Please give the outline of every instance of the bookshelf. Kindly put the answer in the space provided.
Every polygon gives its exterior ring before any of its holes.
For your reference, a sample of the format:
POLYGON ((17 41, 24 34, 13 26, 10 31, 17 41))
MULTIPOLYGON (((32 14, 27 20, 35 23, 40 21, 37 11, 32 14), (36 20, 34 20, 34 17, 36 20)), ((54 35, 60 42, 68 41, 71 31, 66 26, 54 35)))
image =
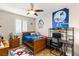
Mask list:
POLYGON ((72 56, 70 55, 74 56, 74 28, 51 28, 47 31, 50 31, 48 33, 49 35, 47 36, 52 37, 52 33, 57 32, 62 34, 62 40, 64 40, 63 43, 65 44, 65 48, 64 46, 65 50, 63 49, 65 51, 66 55, 72 56), (64 41, 65 41, 65 42, 64 43, 64 41))

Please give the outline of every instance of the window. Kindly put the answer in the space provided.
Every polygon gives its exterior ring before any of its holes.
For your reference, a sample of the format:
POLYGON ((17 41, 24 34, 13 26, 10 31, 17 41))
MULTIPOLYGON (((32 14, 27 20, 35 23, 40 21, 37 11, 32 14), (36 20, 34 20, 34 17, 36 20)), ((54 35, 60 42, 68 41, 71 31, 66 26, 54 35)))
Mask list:
POLYGON ((25 20, 23 20, 23 32, 26 32, 27 30, 27 21, 25 20))
POLYGON ((21 20, 20 19, 16 19, 16 33, 21 33, 22 29, 21 31, 21 20))
POLYGON ((27 31, 27 20, 16 19, 15 24, 16 22, 15 30, 16 34, 20 34, 19 33, 27 31))

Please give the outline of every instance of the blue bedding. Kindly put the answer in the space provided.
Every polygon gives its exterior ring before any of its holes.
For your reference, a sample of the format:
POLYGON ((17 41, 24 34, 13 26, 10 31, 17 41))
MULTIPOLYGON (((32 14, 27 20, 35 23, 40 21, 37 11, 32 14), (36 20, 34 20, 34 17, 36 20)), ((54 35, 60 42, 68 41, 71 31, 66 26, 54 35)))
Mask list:
POLYGON ((23 38, 24 43, 25 41, 29 42, 33 42, 40 39, 42 37, 40 35, 36 36, 38 35, 30 36, 32 35, 25 35, 23 38))

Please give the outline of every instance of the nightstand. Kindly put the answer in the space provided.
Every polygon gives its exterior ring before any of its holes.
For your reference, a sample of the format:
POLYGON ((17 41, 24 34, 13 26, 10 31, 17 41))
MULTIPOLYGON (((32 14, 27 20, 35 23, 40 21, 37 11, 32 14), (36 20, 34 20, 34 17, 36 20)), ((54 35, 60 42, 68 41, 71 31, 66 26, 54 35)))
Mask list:
POLYGON ((5 47, 0 47, 0 56, 8 56, 9 44, 8 40, 4 40, 3 42, 5 43, 4 46, 5 47))
POLYGON ((20 46, 20 38, 13 38, 15 39, 10 39, 10 48, 14 48, 20 46))

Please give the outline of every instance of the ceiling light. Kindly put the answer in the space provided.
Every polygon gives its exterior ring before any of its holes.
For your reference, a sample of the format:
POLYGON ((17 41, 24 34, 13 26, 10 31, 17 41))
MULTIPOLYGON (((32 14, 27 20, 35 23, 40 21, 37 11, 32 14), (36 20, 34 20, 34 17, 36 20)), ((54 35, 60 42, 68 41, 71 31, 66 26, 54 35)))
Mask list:
POLYGON ((31 10, 29 11, 28 11, 27 15, 30 14, 30 15, 34 15, 35 13, 35 11, 31 10))
POLYGON ((28 12, 31 13, 29 14, 34 15, 35 11, 32 10, 28 12))
POLYGON ((38 16, 38 15, 35 11, 31 10, 29 11, 28 11, 27 15, 33 15, 38 16))

